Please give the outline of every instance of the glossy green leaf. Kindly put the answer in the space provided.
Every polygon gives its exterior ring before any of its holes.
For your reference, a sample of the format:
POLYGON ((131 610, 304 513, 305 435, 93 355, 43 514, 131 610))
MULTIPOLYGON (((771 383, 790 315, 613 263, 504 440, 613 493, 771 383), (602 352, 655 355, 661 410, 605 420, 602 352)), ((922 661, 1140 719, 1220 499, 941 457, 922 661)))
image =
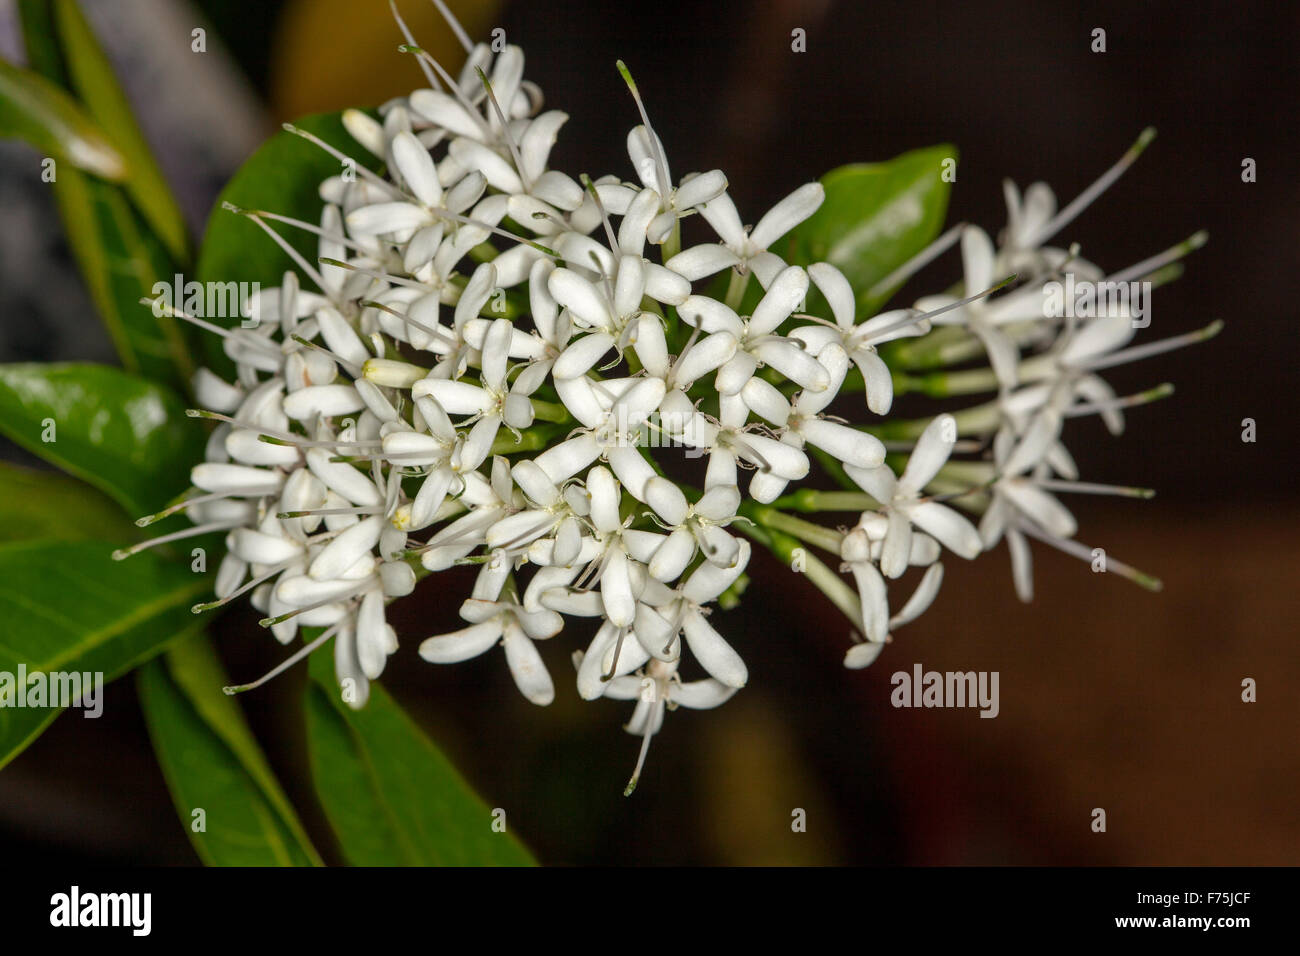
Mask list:
POLYGON ((126 369, 179 389, 185 388, 194 369, 188 333, 180 321, 169 314, 158 315, 140 299, 155 296, 159 281, 172 288, 176 271, 163 247, 143 223, 121 189, 72 170, 61 170, 54 185, 54 193, 71 247, 100 316, 126 369))
POLYGON ((112 500, 79 480, 55 472, 41 471, 4 463, 0 467, 0 542, 47 538, 66 540, 94 540, 112 543, 116 546, 135 539, 140 532, 112 500))
MULTIPOLYGON (((286 269, 298 270, 289 256, 250 219, 224 208, 227 203, 248 211, 264 210, 318 224, 324 204, 318 193, 320 182, 342 171, 340 162, 312 143, 283 130, 264 143, 230 180, 214 205, 201 246, 196 272, 199 282, 247 282, 270 288, 280 285, 286 269)), ((353 140, 344 128, 338 113, 309 115, 293 125, 317 136, 368 168, 378 168, 378 161, 353 140)), ((306 261, 314 266, 318 255, 318 238, 310 233, 281 223, 270 223, 306 261)), ((207 352, 210 367, 230 369, 216 337, 209 337, 207 352)), ((302 276, 304 288, 314 287, 308 278, 302 276)))
MULTIPOLYGON (((860 313, 872 314, 896 289, 872 289, 937 237, 945 218, 951 183, 944 180, 945 160, 956 160, 957 150, 948 144, 909 152, 883 163, 846 165, 831 171, 821 178, 827 194, 824 203, 814 215, 793 230, 788 238, 791 262, 804 265, 822 260, 842 270, 857 295, 860 313)), ((779 251, 787 248, 778 242, 773 248, 779 251)))
POLYGON ((199 422, 185 417, 182 403, 170 390, 111 367, 89 364, 0 364, 0 432, 57 466, 108 494, 135 516, 152 513, 188 487, 189 469, 202 459, 206 434, 199 422))
POLYGON ((320 859, 251 733, 237 704, 220 690, 228 681, 208 640, 200 634, 175 643, 163 657, 149 663, 138 672, 138 690, 150 735, 182 823, 200 859, 209 866, 320 866, 320 859))
POLYGON ((512 835, 492 830, 493 812, 469 787, 438 748, 378 684, 371 684, 369 701, 363 709, 354 710, 344 703, 334 678, 331 650, 314 653, 305 701, 310 759, 315 787, 347 861, 355 865, 531 865, 531 855, 512 835))
POLYGON ((65 162, 75 167, 110 180, 121 181, 127 174, 126 161, 96 124, 70 96, 36 72, 20 68, 0 60, 0 137, 22 139, 56 161, 56 176, 59 162, 65 162))
POLYGON ((102 48, 95 37, 75 0, 53 0, 54 18, 71 87, 108 135, 126 161, 129 174, 124 186, 144 215, 154 233, 160 237, 174 259, 182 263, 188 259, 188 239, 183 217, 140 129, 127 99, 102 48))
MULTIPOLYGON (((0 674, 17 675, 21 664, 27 672, 101 672, 105 681, 114 679, 155 654, 168 641, 197 627, 190 606, 211 587, 207 576, 193 573, 187 564, 172 563, 146 553, 121 562, 111 559, 111 545, 93 541, 75 542, 44 540, 0 544, 0 619, 5 623, 0 642, 0 674)), ((60 707, 0 706, 0 768, 28 745, 60 711, 60 707)))

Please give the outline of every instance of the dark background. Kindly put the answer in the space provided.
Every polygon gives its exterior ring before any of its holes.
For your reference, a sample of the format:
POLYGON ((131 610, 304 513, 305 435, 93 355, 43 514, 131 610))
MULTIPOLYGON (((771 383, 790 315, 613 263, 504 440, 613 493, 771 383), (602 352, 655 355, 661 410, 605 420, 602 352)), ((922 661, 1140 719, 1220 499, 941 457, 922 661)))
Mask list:
MULTIPOLYGON (((970 565, 952 558, 941 599, 865 673, 839 666, 849 627, 810 587, 763 559, 743 607, 718 621, 751 666, 750 686, 718 712, 670 714, 635 797, 620 796, 640 742, 618 730, 628 711, 615 702, 582 703, 563 690, 545 711, 521 701, 497 654, 448 669, 422 664, 413 651, 422 637, 450 629, 468 577, 440 576, 393 610, 403 647, 384 679, 547 863, 1296 863, 1299 858, 1297 711, 1295 435, 1297 210, 1295 101, 1299 6, 1261 3, 991 4, 777 2, 636 4, 533 0, 486 16, 527 52, 527 73, 570 118, 552 160, 564 170, 631 175, 623 143, 637 115, 612 63, 622 56, 636 76, 675 173, 721 167, 746 222, 797 186, 842 163, 885 159, 912 148, 951 141, 961 153, 948 221, 974 221, 994 234, 1006 222, 1000 180, 1049 182, 1063 206, 1116 160, 1147 124, 1160 134, 1134 168, 1055 241, 1081 243, 1084 255, 1113 272, 1205 228, 1211 237, 1179 281, 1157 291, 1149 339, 1182 333, 1221 317, 1228 325, 1215 341, 1107 374, 1121 395, 1168 379, 1179 387, 1173 399, 1131 413, 1127 434, 1115 441, 1095 421, 1072 421, 1066 436, 1086 479, 1156 487, 1156 500, 1074 499, 1083 539, 1164 578, 1166 591, 1153 596, 1036 548, 1038 596, 1029 608, 1015 601, 1003 548, 970 565), (926 668, 1001 671, 1002 715, 891 709, 889 675, 920 660, 926 668), (1260 682, 1258 704, 1239 702, 1244 676, 1260 682), (1109 832, 1090 832, 1091 808, 1107 808, 1109 832), (808 833, 789 833, 794 807, 808 811, 808 833), (790 52, 792 28, 807 30, 807 53, 790 52), (1259 423, 1256 444, 1239 440, 1244 417, 1259 423), (1257 160, 1257 183, 1241 182, 1244 157, 1257 160), (1090 52, 1095 27, 1106 29, 1107 52, 1090 52)), ((93 725, 67 715, 0 776, 0 841, 20 852, 118 862, 192 862, 125 681, 93 725)), ((415 87, 420 74, 400 53, 363 70, 365 86, 337 92, 342 59, 363 48, 344 19, 316 27, 337 44, 320 52, 319 74, 303 68, 308 22, 341 4, 198 3, 266 108, 265 126, 306 111, 372 103, 415 87)), ((296 742, 298 674, 244 700, 291 794, 307 807, 311 798, 296 742)), ((6 360, 96 357, 103 334, 87 312, 60 338, 9 334, 28 318, 6 311, 6 360)), ((246 609, 223 619, 219 647, 238 680, 261 673, 279 658, 246 609)), ((950 255, 906 289, 904 298, 947 286, 959 266, 950 255)), ((350 16, 383 20, 397 43, 384 3, 352 3, 350 16)), ((553 675, 567 674, 569 645, 546 648, 553 675)))

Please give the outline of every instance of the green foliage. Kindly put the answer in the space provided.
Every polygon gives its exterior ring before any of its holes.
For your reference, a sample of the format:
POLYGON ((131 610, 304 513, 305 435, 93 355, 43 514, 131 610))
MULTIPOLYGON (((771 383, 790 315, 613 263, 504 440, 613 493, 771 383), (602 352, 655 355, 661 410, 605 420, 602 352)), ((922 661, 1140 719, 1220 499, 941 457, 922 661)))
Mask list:
MULTIPOLYGON (((27 672, 103 672, 105 681, 114 679, 159 651, 166 642, 196 626, 189 607, 211 587, 208 577, 193 573, 188 567, 144 553, 122 563, 111 558, 112 547, 102 542, 44 539, 0 544, 0 620, 5 621, 5 635, 0 647, 0 673, 17 674, 21 664, 27 672)), ((59 708, 0 706, 0 767, 25 748, 58 713, 59 708)))
POLYGON ((896 289, 874 287, 937 237, 944 221, 951 184, 944 179, 945 160, 956 160, 957 150, 948 144, 912 151, 883 163, 845 165, 829 172, 821 179, 827 195, 821 208, 773 249, 791 249, 790 261, 803 265, 825 260, 842 271, 857 294, 860 319, 875 313, 896 289))
POLYGON ((366 707, 356 711, 343 702, 333 674, 331 653, 324 651, 313 654, 305 702, 310 760, 316 788, 346 859, 354 865, 530 865, 532 856, 509 832, 495 832, 492 811, 467 785, 444 755, 379 685, 372 684, 366 707))
POLYGON ((318 866, 321 861, 247 725, 238 704, 220 690, 228 681, 208 640, 199 635, 175 643, 164 657, 153 660, 138 672, 140 698, 153 743, 182 822, 199 857, 207 865, 252 866, 318 866))
POLYGON ((169 389, 110 367, 83 363, 24 364, 0 365, 0 432, 57 466, 105 492, 135 516, 153 512, 187 487, 191 465, 201 461, 205 434, 197 422, 185 418, 180 400, 169 389))

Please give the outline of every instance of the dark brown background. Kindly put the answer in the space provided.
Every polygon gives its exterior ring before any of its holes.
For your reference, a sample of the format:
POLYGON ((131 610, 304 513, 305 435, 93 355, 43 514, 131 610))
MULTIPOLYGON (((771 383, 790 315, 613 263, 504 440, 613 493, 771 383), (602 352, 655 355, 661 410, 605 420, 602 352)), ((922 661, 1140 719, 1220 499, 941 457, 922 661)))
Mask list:
MULTIPOLYGON (((508 5, 499 22, 528 53, 528 73, 571 118, 554 158, 563 169, 630 174, 622 143, 636 115, 612 64, 621 55, 634 71, 676 171, 722 167, 747 222, 798 184, 844 162, 881 159, 934 142, 955 142, 962 156, 950 214, 996 231, 1004 221, 1000 181, 1046 179, 1066 202, 1116 159, 1148 123, 1160 136, 1127 176, 1063 235, 1111 270, 1133 263, 1205 227, 1212 236, 1178 283, 1157 292, 1150 337, 1178 334, 1220 316, 1228 325, 1217 341, 1112 374, 1121 393, 1168 379, 1180 388, 1174 399, 1131 414, 1128 434, 1115 442, 1094 422, 1075 421, 1066 436, 1088 479, 1155 486, 1155 501, 1078 500, 1081 539, 1163 577, 1166 591, 1154 596, 1037 548, 1037 601, 1027 608, 1015 601, 1004 548, 970 565, 952 558, 941 599, 866 673, 840 667, 849 627, 810 587, 770 561, 756 561, 749 599, 719 622, 751 665, 751 686, 718 712, 670 714, 635 797, 620 796, 639 741, 620 732, 624 704, 580 702, 565 689, 546 711, 520 700, 498 654, 448 669, 427 666, 413 654, 420 638, 452 627, 467 577, 432 580, 393 614, 404 645, 384 681, 420 717, 479 788, 547 862, 1295 864, 1300 858, 1296 535, 1295 450, 1297 181, 1294 169, 1297 13, 1295 5, 1161 2, 1129 5, 752 2, 630 4, 538 1, 508 5), (891 709, 889 675, 920 661, 927 669, 1000 671, 1001 716, 983 721, 972 711, 891 709), (1259 682, 1259 703, 1239 701, 1244 676, 1259 682), (807 29, 808 53, 790 53, 790 30, 807 29), (1108 833, 1089 831, 1092 808, 1108 810, 1108 833), (1092 28, 1106 28, 1108 52, 1089 52, 1092 28), (808 811, 808 833, 789 832, 794 807, 808 811), (1258 183, 1241 183, 1242 158, 1257 159, 1258 183), (1258 421, 1258 442, 1240 442, 1242 418, 1258 421)), ((66 716, 0 776, 0 842, 18 852, 101 861, 193 862, 150 752, 128 683, 120 683, 99 722, 66 716)), ((280 4, 209 3, 202 4, 278 120, 282 110, 346 106, 276 72, 280 4)), ((297 674, 245 700, 293 796, 310 805, 305 769, 295 758, 297 674)), ((248 611, 224 619, 220 646, 235 677, 252 677, 279 659, 248 611)), ((391 93, 412 86, 419 73, 395 56, 391 93)), ((568 674, 567 651, 555 643, 547 658, 556 676, 568 674)), ((56 358, 26 337, 21 357, 56 358)), ((952 259, 930 273, 946 286, 952 259)))

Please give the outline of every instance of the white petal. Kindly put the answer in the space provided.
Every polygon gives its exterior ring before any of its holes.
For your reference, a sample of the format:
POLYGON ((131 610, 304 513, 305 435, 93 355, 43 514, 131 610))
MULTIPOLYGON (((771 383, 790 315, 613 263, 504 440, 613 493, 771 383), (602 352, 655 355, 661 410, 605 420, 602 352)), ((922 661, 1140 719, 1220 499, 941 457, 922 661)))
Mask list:
POLYGON ((920 437, 898 484, 898 494, 905 497, 917 495, 931 480, 948 459, 956 439, 957 429, 955 420, 951 415, 944 413, 932 420, 920 437))
POLYGON ((502 636, 502 627, 499 619, 494 618, 457 631, 428 638, 419 646, 419 656, 430 663, 456 663, 473 658, 489 650, 502 636))
POLYGON ((432 159, 428 151, 411 132, 403 131, 394 136, 391 145, 393 158, 397 171, 415 196, 426 206, 440 206, 443 198, 442 188, 432 159))
POLYGON ((725 246, 717 244, 705 244, 691 247, 670 258, 665 266, 690 281, 697 281, 732 267, 739 263, 737 255, 725 246))
POLYGON ((507 662, 518 689, 532 703, 545 707, 553 702, 555 694, 552 680, 535 646, 514 621, 507 621, 504 631, 504 645, 507 662))
POLYGON ((814 214, 824 201, 825 195, 822 184, 814 182, 800 187, 783 199, 766 214, 760 220, 749 235, 749 241, 756 248, 765 249, 796 226, 814 214))
POLYGON ((947 548, 967 559, 974 559, 982 550, 982 542, 976 529, 968 520, 949 507, 936 502, 922 502, 910 507, 909 514, 912 522, 935 538, 947 548))

